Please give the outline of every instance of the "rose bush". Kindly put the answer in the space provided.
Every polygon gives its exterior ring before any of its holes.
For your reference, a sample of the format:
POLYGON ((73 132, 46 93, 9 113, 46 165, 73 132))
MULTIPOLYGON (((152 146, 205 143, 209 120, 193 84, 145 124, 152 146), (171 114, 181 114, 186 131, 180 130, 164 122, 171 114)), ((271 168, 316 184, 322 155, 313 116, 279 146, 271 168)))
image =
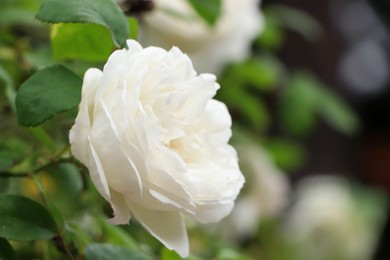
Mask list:
POLYGON ((188 238, 182 218, 182 214, 202 223, 217 222, 230 213, 244 180, 238 166, 236 151, 227 143, 231 136, 231 118, 225 105, 212 98, 219 87, 213 74, 197 74, 193 67, 190 59, 176 47, 168 51, 155 47, 142 48, 138 42, 129 40, 127 49, 117 50, 109 58, 102 71, 92 68, 85 73, 82 91, 82 98, 75 123, 70 132, 71 151, 74 156, 88 167, 93 182, 100 194, 111 204, 114 214, 111 222, 115 224, 127 224, 132 216, 168 248, 176 250, 182 257, 188 256, 189 252, 188 238))
POLYGON ((154 0, 156 6, 153 11, 145 13, 140 24, 139 37, 140 42, 146 46, 153 45, 169 49, 173 46, 177 46, 190 56, 197 71, 202 72, 206 72, 219 73, 227 63, 242 60, 249 54, 252 40, 259 34, 263 26, 263 19, 259 7, 260 0, 222 0, 222 12, 214 27, 207 24, 195 11, 190 5, 187 0, 154 0))

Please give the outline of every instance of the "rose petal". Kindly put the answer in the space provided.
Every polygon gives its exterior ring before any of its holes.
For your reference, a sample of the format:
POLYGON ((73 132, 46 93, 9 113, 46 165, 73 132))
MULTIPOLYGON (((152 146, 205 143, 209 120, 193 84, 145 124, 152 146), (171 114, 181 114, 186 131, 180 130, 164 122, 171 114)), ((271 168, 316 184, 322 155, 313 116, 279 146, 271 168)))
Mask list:
POLYGON ((228 200, 230 201, 222 201, 214 203, 212 203, 196 204, 196 209, 195 214, 190 214, 184 213, 193 219, 199 222, 204 224, 209 223, 218 222, 225 217, 230 214, 234 206, 234 201, 228 200))
POLYGON ((186 229, 181 214, 177 212, 171 211, 160 211, 150 210, 146 209, 139 205, 135 204, 128 203, 129 208, 130 208, 133 215, 140 224, 146 229, 156 238, 164 244, 168 249, 175 250, 182 258, 188 257, 189 253, 189 243, 186 229))
POLYGON ((111 189, 110 191, 111 199, 110 203, 113 210, 113 213, 114 217, 108 220, 111 224, 128 224, 131 218, 131 216, 130 211, 122 194, 115 191, 111 189))
POLYGON ((98 156, 90 139, 88 137, 90 153, 88 167, 92 181, 99 193, 108 201, 110 201, 110 193, 107 180, 102 165, 98 156))
POLYGON ((97 69, 89 69, 85 74, 82 89, 82 94, 81 101, 78 114, 76 118, 75 123, 71 130, 70 129, 69 138, 71 146, 72 154, 79 160, 84 164, 87 165, 89 160, 88 158, 89 152, 88 137, 88 133, 91 125, 93 106, 93 97, 95 93, 96 88, 102 76, 102 72, 97 69))
POLYGON ((121 134, 109 112, 105 107, 105 105, 101 100, 102 112, 95 115, 94 121, 91 130, 90 137, 96 151, 96 155, 100 160, 110 187, 118 192, 123 192, 131 195, 135 198, 139 198, 142 194, 142 184, 140 175, 137 166, 121 147, 121 134), (102 137, 106 137, 103 140, 102 137))

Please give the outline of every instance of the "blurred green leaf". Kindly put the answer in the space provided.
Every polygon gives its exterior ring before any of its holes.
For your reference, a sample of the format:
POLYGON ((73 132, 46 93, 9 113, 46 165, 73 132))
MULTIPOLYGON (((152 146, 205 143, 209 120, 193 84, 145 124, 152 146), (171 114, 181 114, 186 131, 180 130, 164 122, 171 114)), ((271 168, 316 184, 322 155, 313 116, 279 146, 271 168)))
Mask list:
POLYGON ((182 259, 175 251, 167 249, 166 247, 163 247, 160 254, 160 260, 180 260, 182 259))
POLYGON ((278 18, 275 14, 265 9, 264 12, 265 26, 262 33, 259 35, 255 42, 256 46, 264 47, 265 49, 276 50, 280 48, 283 44, 285 39, 285 35, 278 18))
POLYGON ((46 147, 52 151, 55 151, 55 145, 54 141, 46 131, 41 127, 35 127, 33 128, 29 128, 29 130, 36 139, 41 143, 43 147, 46 147))
POLYGON ((80 171, 79 170, 74 164, 68 163, 63 163, 58 166, 58 170, 61 171, 57 174, 53 174, 53 177, 57 182, 60 187, 62 187, 61 191, 65 193, 65 195, 66 193, 68 198, 77 194, 81 192, 83 187, 83 182, 80 171))
POLYGON ((188 0, 188 1, 192 6, 197 13, 211 26, 215 25, 221 13, 222 9, 222 5, 221 0, 188 0))
POLYGON ((129 28, 131 28, 130 33, 130 39, 135 39, 136 41, 138 34, 138 29, 139 31, 138 24, 138 20, 136 18, 132 17, 128 17, 128 20, 129 28))
POLYGON ((18 121, 20 125, 29 126, 36 126, 61 112, 63 112, 77 106, 79 104, 81 97, 81 91, 82 79, 74 73, 62 65, 56 65, 40 70, 22 84, 16 96, 16 104, 18 121))
POLYGON ((12 247, 6 239, 0 237, 0 259, 3 260, 17 260, 18 258, 15 252, 12 247))
POLYGON ((354 134, 358 130, 360 125, 359 120, 356 115, 352 110, 340 97, 324 88, 320 89, 321 93, 321 98, 319 101, 319 112, 322 117, 334 128, 343 133, 349 135, 354 134))
POLYGON ((308 134, 315 124, 318 116, 322 117, 335 129, 345 134, 351 134, 355 133, 359 126, 359 121, 357 117, 350 107, 337 95, 330 90, 317 79, 309 73, 305 72, 298 72, 293 74, 283 94, 281 105, 281 114, 282 124, 286 130, 298 135, 303 135, 308 134))
POLYGON ((275 4, 268 8, 268 10, 275 14, 279 21, 281 26, 283 26, 300 34, 308 40, 311 41, 317 40, 323 34, 323 30, 320 24, 311 16, 305 12, 296 8, 290 7, 285 5, 275 4))
POLYGON ((0 143, 0 171, 4 171, 5 170, 13 164, 14 156, 14 154, 10 148, 5 144, 4 143, 0 143))
POLYGON ((4 193, 8 191, 9 190, 11 186, 11 182, 12 178, 0 178, 0 193, 4 193))
POLYGON ((271 138, 266 140, 264 144, 268 152, 277 166, 283 171, 288 172, 296 170, 303 166, 305 162, 306 156, 304 148, 299 144, 290 140, 283 139, 277 138, 271 138))
POLYGON ((5 92, 9 101, 10 105, 14 110, 15 108, 15 100, 16 92, 14 88, 14 83, 12 78, 2 66, 0 66, 0 81, 4 82, 5 88, 5 92))
POLYGON ((112 0, 69 0, 65 1, 61 0, 45 0, 36 17, 43 22, 56 23, 89 23, 101 25, 111 30, 115 44, 119 47, 124 46, 125 42, 129 35, 129 25, 125 16, 117 4, 112 0))
POLYGON ((239 83, 235 84, 236 81, 233 79, 227 78, 220 82, 223 87, 218 94, 218 99, 222 100, 228 104, 230 110, 239 112, 242 116, 242 119, 246 120, 252 124, 255 128, 264 130, 269 124, 269 118, 267 109, 261 99, 260 99, 253 95, 244 88, 239 83))
POLYGON ((115 48, 107 28, 94 24, 62 24, 56 24, 52 26, 51 37, 51 44, 54 58, 59 60, 74 59, 89 61, 105 61, 114 49, 115 48))
POLYGON ((42 44, 36 49, 29 51, 24 54, 24 56, 27 62, 30 63, 33 68, 38 70, 42 69, 46 67, 52 66, 56 64, 53 59, 52 57, 52 53, 51 48, 48 44, 42 44))
POLYGON ((40 204, 34 201, 24 197, 16 195, 0 195, 0 236, 13 240, 21 240, 25 241, 45 239, 49 239, 55 236, 56 232, 56 224, 48 211, 40 204))
POLYGON ((120 260, 126 260, 130 259, 135 260, 152 260, 153 258, 140 251, 135 251, 135 250, 123 247, 115 246, 108 244, 91 244, 86 247, 85 253, 85 260, 113 260, 111 259, 120 260))
POLYGON ((0 24, 8 25, 19 24, 23 24, 34 25, 38 24, 37 20, 34 17, 34 13, 33 11, 25 10, 18 8, 14 7, 16 8, 4 8, 0 9, 0 24))
POLYGON ((232 249, 228 248, 225 248, 221 249, 216 258, 218 260, 254 260, 254 259, 250 257, 236 251, 232 249))
POLYGON ((242 85, 247 84, 256 88, 262 91, 268 91, 273 90, 276 86, 281 77, 282 72, 282 68, 280 63, 276 60, 270 57, 261 56, 255 57, 238 64, 233 65, 227 73, 232 74, 236 79, 240 81, 242 85))
POLYGON ((318 105, 318 92, 315 87, 315 83, 312 77, 306 74, 300 73, 296 73, 292 75, 288 84, 284 90, 281 101, 281 122, 283 127, 290 132, 299 135, 306 135, 311 131, 317 121, 316 112, 318 105))
MULTIPOLYGON (((158 259, 163 260, 181 260, 184 258, 182 258, 173 250, 169 250, 168 248, 164 247, 161 249, 160 258, 158 259)), ((205 258, 201 258, 193 255, 191 255, 188 257, 184 259, 189 260, 202 260, 205 258)))
POLYGON ((134 250, 139 250, 139 247, 136 241, 132 238, 130 234, 121 228, 121 226, 112 225, 108 223, 106 219, 101 217, 99 220, 106 238, 106 241, 112 244, 125 247, 134 250))

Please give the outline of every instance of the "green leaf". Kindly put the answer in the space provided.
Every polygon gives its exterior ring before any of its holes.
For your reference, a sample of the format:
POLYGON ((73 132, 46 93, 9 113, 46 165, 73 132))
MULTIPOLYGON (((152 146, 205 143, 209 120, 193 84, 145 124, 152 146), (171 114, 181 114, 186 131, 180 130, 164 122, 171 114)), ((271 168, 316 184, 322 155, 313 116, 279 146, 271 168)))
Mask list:
POLYGON ((16 97, 16 105, 18 121, 20 125, 29 126, 36 126, 40 124, 59 113, 63 112, 75 107, 79 104, 81 97, 81 93, 82 79, 70 70, 61 65, 55 65, 38 71, 21 85, 16 97))
POLYGON ((221 85, 224 86, 219 92, 217 98, 222 100, 228 104, 231 111, 235 111, 239 112, 243 120, 248 122, 252 124, 255 128, 263 130, 267 128, 269 124, 269 118, 268 111, 265 105, 262 100, 256 97, 249 92, 238 83, 234 84, 236 81, 232 78, 228 77, 221 81, 221 85), (232 82, 232 85, 228 84, 232 82))
POLYGON ((316 89, 316 83, 311 76, 304 73, 294 73, 291 78, 283 93, 281 103, 281 123, 286 130, 297 135, 305 135, 309 133, 315 125, 317 118, 316 113, 318 105, 318 93, 316 89))
POLYGON ((14 87, 14 83, 11 77, 4 68, 0 66, 0 81, 4 82, 5 86, 5 92, 12 108, 15 109, 15 99, 16 93, 14 87))
POLYGON ((264 57, 255 57, 238 64, 233 65, 230 70, 228 70, 229 75, 233 73, 235 78, 244 84, 248 84, 262 91, 270 91, 274 89, 278 82, 281 78, 282 72, 282 67, 280 63, 274 58, 270 57, 262 56, 264 57))
POLYGON ((241 253, 234 250, 230 248, 222 248, 215 259, 218 260, 254 260, 254 259, 241 253))
POLYGON ((166 247, 163 247, 160 254, 160 259, 163 260, 180 260, 182 259, 175 251, 167 249, 166 247))
POLYGON ((83 187, 83 182, 80 171, 79 170, 74 164, 68 163, 63 163, 58 166, 59 174, 54 174, 53 177, 58 183, 58 185, 63 188, 62 189, 61 191, 65 193, 67 198, 76 195, 82 191, 83 187))
POLYGON ((0 236, 13 240, 21 240, 25 241, 45 239, 49 239, 55 236, 56 232, 56 224, 48 211, 40 204, 34 201, 24 197, 16 195, 0 195, 0 236))
POLYGON ((102 228, 106 242, 108 242, 111 244, 117 245, 119 246, 123 246, 130 249, 136 250, 140 249, 136 241, 132 238, 130 234, 124 230, 121 226, 113 225, 109 224, 106 219, 105 217, 99 217, 98 220, 102 228))
POLYGON ((59 60, 76 59, 87 61, 105 61, 114 49, 115 48, 112 42, 110 34, 106 28, 95 24, 66 24, 60 23, 52 26, 51 35, 51 44, 54 58, 59 60))
POLYGON ((109 244, 91 244, 86 247, 85 253, 85 260, 113 260, 111 259, 120 260, 126 260, 130 259, 135 260, 151 260, 153 258, 140 251, 136 251, 125 247, 114 246, 109 244))
POLYGON ((287 172, 293 171, 298 169, 305 163, 306 155, 304 149, 301 145, 290 140, 280 139, 274 138, 272 139, 267 139, 265 143, 267 150, 273 159, 273 160, 278 167, 284 171, 287 172))
POLYGON ((321 26, 318 21, 304 11, 283 5, 276 4, 269 8, 279 19, 281 25, 300 34, 308 40, 310 41, 314 41, 320 38, 321 35, 323 35, 323 30, 321 26))
POLYGON ((3 260, 14 260, 18 259, 18 258, 15 252, 12 247, 6 239, 2 238, 0 238, 0 259, 3 260))
POLYGON ((265 22, 265 26, 263 31, 258 37, 255 41, 255 44, 266 49, 275 50, 280 49, 283 45, 285 41, 285 34, 283 29, 280 24, 279 18, 272 12, 268 11, 268 9, 265 9, 264 12, 265 22))
POLYGON ((324 88, 320 90, 322 90, 321 97, 319 104, 319 112, 322 117, 334 128, 343 133, 349 135, 354 134, 358 130, 360 125, 359 120, 355 114, 352 110, 340 97, 324 88))
POLYGON ((9 147, 5 144, 0 142, 0 171, 4 171, 5 170, 12 165, 14 157, 14 154, 9 147))
POLYGON ((211 26, 215 25, 222 11, 222 5, 221 0, 187 0, 198 14, 200 16, 211 26))
POLYGON ((359 127, 359 120, 349 105, 345 102, 335 93, 313 76, 306 72, 296 72, 291 78, 290 84, 288 85, 282 98, 281 109, 282 123, 285 128, 294 134, 303 135, 308 133, 314 125, 318 116, 320 116, 324 119, 335 129, 345 134, 354 134, 359 127))
POLYGON ((89 23, 101 25, 111 30, 115 44, 119 47, 124 46, 125 42, 129 35, 129 25, 125 16, 117 4, 112 0, 45 0, 36 17, 43 22, 56 23, 89 23))
POLYGON ((135 39, 136 41, 137 37, 139 28, 138 24, 138 20, 137 19, 133 17, 129 17, 128 20, 129 28, 131 28, 130 33, 130 39, 135 39))

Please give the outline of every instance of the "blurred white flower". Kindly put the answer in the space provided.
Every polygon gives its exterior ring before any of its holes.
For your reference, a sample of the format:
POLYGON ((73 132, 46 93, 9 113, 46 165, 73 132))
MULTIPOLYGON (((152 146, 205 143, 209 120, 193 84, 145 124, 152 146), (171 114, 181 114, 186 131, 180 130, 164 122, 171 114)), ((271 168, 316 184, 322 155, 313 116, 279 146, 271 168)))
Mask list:
POLYGON ((214 27, 209 26, 192 8, 187 0, 154 0, 156 6, 154 11, 145 13, 140 24, 139 37, 140 42, 145 46, 154 45, 169 49, 173 46, 177 46, 190 56, 197 71, 204 72, 219 73, 227 63, 232 62, 239 61, 247 57, 250 51, 251 43, 260 32, 263 26, 263 20, 262 15, 259 9, 260 0, 222 0, 222 12, 220 17, 214 27))
POLYGON ((349 183, 344 179, 340 177, 324 176, 317 176, 304 179, 298 184, 297 191, 296 201, 286 216, 285 230, 288 237, 292 241, 298 246, 301 251, 303 259, 311 259, 326 260, 330 259, 351 260, 369 260, 376 243, 376 236, 384 213, 383 204, 375 204, 369 201, 370 208, 366 207, 368 198, 364 198, 366 194, 360 193, 361 198, 354 197, 349 183))
POLYGON ((231 118, 225 105, 212 98, 219 87, 213 74, 197 74, 189 58, 177 48, 173 48, 169 51, 155 47, 143 48, 135 41, 128 41, 128 49, 117 50, 109 58, 102 71, 95 69, 88 69, 84 78, 80 108, 75 124, 70 132, 70 139, 72 154, 88 167, 93 182, 99 192, 112 206, 114 213, 113 224, 127 224, 132 216, 168 248, 176 250, 181 256, 186 257, 189 253, 188 239, 182 214, 202 223, 217 222, 230 213, 244 180, 238 166, 238 161, 235 149, 227 143, 231 136, 231 118))
POLYGON ((246 180, 245 191, 241 193, 239 197, 236 201, 236 205, 232 213, 226 219, 221 222, 221 230, 224 235, 231 239, 239 239, 248 236, 254 235, 261 221, 278 216, 288 203, 289 186, 289 182, 284 173, 280 171, 266 152, 261 147, 253 145, 239 145, 237 147, 240 160, 240 165, 246 180))

